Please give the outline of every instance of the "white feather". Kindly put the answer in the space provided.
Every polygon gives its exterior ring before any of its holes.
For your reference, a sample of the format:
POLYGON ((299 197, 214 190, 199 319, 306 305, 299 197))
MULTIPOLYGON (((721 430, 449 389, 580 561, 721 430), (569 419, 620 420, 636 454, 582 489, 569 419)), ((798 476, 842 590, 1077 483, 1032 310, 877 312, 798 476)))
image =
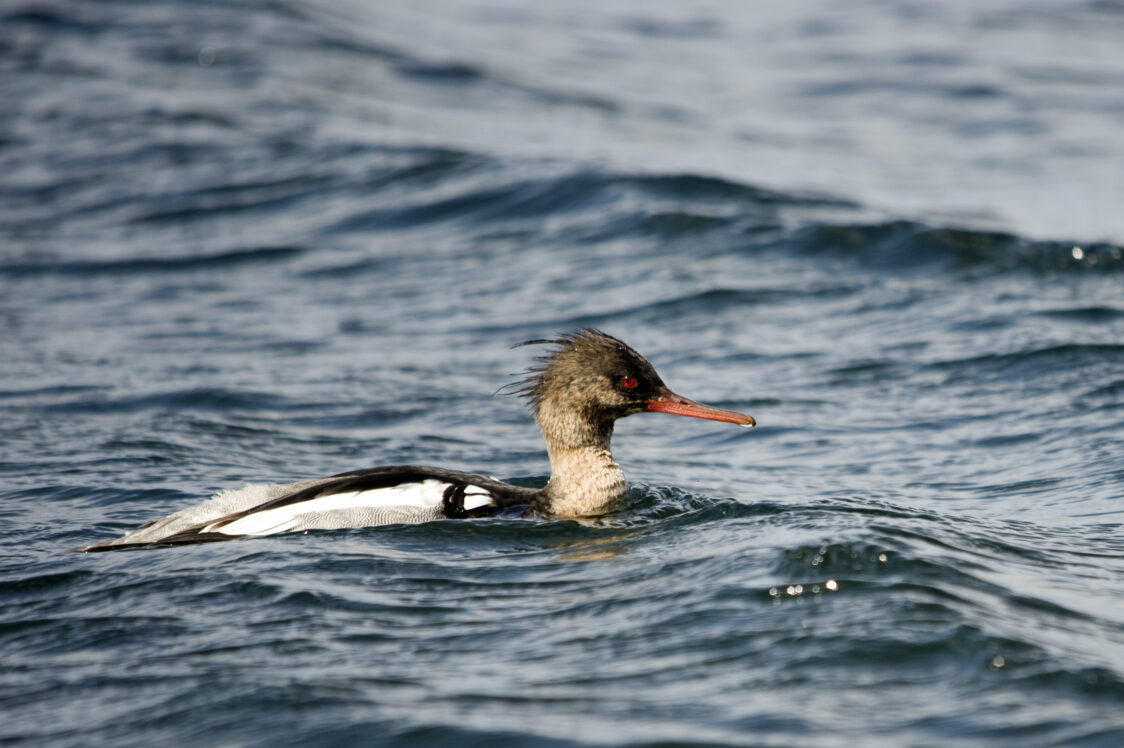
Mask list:
POLYGON ((432 509, 441 506, 444 493, 449 484, 438 480, 430 479, 421 482, 402 484, 385 488, 332 494, 251 514, 224 525, 217 522, 203 528, 202 532, 216 532, 232 535, 268 535, 286 531, 308 521, 309 515, 360 509, 371 509, 395 507, 407 507, 417 509, 432 509))
MULTIPOLYGON (((336 478, 330 477, 286 484, 248 484, 240 488, 221 491, 208 500, 147 524, 120 538, 96 544, 89 548, 101 548, 132 544, 154 543, 171 536, 203 526, 203 530, 231 535, 264 535, 310 529, 334 529, 432 521, 443 518, 443 495, 449 484, 435 479, 367 491, 341 492, 271 510, 256 512, 220 527, 223 518, 322 484, 332 483, 336 478)), ((471 510, 494 504, 491 495, 481 486, 465 485, 464 509, 471 510)))
POLYGON ((464 510, 469 511, 481 507, 492 505, 493 503, 491 496, 486 493, 470 493, 466 492, 463 504, 464 510))

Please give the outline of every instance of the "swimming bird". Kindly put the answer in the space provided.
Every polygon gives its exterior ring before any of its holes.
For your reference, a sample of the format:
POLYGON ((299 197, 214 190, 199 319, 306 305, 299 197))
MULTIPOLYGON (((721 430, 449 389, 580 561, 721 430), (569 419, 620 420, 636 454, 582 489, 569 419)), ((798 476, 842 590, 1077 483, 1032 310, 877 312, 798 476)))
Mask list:
POLYGON ((538 489, 509 484, 487 476, 434 467, 390 466, 357 470, 328 477, 284 484, 253 484, 219 493, 203 503, 149 523, 120 538, 76 549, 80 551, 104 551, 153 546, 171 546, 315 529, 334 529, 489 516, 509 507, 526 506, 525 514, 575 518, 602 515, 614 509, 628 488, 623 473, 611 454, 610 443, 615 420, 640 412, 657 412, 753 426, 752 416, 703 405, 672 392, 645 358, 620 340, 597 330, 584 329, 548 340, 533 340, 519 345, 547 344, 555 347, 527 371, 527 378, 513 386, 515 391, 528 399, 547 446, 551 473, 545 486, 538 489))

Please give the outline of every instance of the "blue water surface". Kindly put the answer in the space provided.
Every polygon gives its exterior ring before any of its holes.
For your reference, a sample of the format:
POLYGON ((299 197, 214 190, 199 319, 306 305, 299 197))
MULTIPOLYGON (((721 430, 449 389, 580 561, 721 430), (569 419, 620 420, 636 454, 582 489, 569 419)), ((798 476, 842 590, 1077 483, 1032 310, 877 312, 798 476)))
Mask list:
POLYGON ((240 3, 15 1, 0 7, 0 529, 0 742, 16 745, 484 745, 1121 746, 1124 736, 1124 141, 1124 7, 1115 2, 848 3, 620 2, 564 4, 271 0, 240 3), (278 536, 183 548, 103 554, 73 553, 226 488, 398 463, 436 464, 541 486, 549 470, 540 436, 519 399, 496 392, 533 361, 519 342, 591 325, 621 337, 647 355, 676 392, 756 416, 758 429, 646 413, 618 423, 614 451, 633 484, 622 511, 587 522, 518 516, 278 536))

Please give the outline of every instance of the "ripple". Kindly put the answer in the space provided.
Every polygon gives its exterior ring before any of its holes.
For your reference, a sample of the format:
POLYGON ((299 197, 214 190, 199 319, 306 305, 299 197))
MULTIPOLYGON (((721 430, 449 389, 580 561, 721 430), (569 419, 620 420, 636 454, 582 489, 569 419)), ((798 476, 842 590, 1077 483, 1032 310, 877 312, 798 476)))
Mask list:
POLYGON ((149 274, 201 270, 219 270, 240 265, 283 261, 301 254, 306 250, 299 247, 256 247, 212 255, 163 258, 144 258, 112 259, 96 261, 62 261, 55 259, 50 261, 9 263, 0 268, 0 273, 18 278, 39 275, 77 275, 106 274, 116 276, 126 274, 145 275, 149 274))
POLYGON ((808 253, 842 255, 868 266, 901 270, 987 268, 1000 272, 1027 270, 1039 272, 1079 271, 1114 273, 1124 269, 1124 250, 1116 246, 1102 243, 1079 248, 1074 242, 1031 241, 1012 234, 941 227, 906 221, 894 221, 874 224, 818 225, 801 228, 785 241, 808 253))

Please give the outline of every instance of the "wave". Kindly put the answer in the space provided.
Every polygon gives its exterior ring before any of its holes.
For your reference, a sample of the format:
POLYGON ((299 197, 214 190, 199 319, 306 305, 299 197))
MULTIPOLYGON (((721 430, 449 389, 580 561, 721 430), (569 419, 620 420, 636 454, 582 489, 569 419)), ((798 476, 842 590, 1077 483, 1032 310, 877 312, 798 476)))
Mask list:
POLYGON ((1035 240, 1014 234, 904 220, 855 222, 866 210, 862 205, 831 195, 775 190, 716 176, 692 173, 636 173, 567 166, 552 162, 501 162, 474 154, 444 150, 404 149, 412 163, 397 173, 379 173, 354 188, 380 204, 351 213, 323 227, 324 235, 413 230, 452 224, 483 238, 500 229, 524 226, 529 230, 528 243, 602 244, 624 239, 651 240, 679 248, 676 242, 715 235, 723 249, 747 252, 776 251, 843 258, 882 272, 1059 272, 1116 273, 1124 269, 1124 249, 1114 244, 1035 240), (553 228, 553 236, 541 236, 546 218, 553 228), (422 184, 416 175, 428 172, 433 177, 422 184))
MULTIPOLYGON (((800 254, 811 258, 840 258, 885 273, 949 272, 1118 273, 1124 266, 1124 250, 1115 244, 1034 240, 1014 234, 907 220, 867 220, 868 207, 831 194, 772 189, 719 175, 689 172, 639 172, 543 159, 506 159, 463 149, 414 145, 362 145, 352 142, 332 141, 313 145, 278 177, 185 182, 170 194, 107 196, 91 187, 98 182, 92 174, 65 187, 53 183, 4 188, 3 195, 36 207, 33 213, 9 216, 22 231, 36 231, 80 212, 84 220, 111 220, 144 232, 220 219, 238 212, 237 221, 274 220, 279 210, 290 209, 304 233, 337 245, 387 232, 463 231, 469 246, 483 246, 498 238, 511 246, 575 246, 636 240, 650 246, 650 252, 668 254, 724 252, 800 254)), ((17 260, 0 267, 1 275, 19 277, 47 274, 172 272, 250 262, 273 261, 311 252, 307 246, 246 247, 211 255, 98 260, 51 257, 17 260)), ((163 145, 151 142, 127 157, 130 162, 165 161, 168 156, 147 152, 163 145)), ((1121 312, 1103 305, 1085 312, 1098 320, 1121 312)), ((379 272, 369 251, 365 263, 347 263, 361 272, 379 272)), ((466 76, 459 68, 433 74, 466 76)), ((228 158, 218 151, 206 160, 228 158)))
POLYGON ((928 225, 924 223, 898 220, 865 224, 821 224, 802 227, 781 239, 789 247, 812 255, 827 254, 846 257, 876 268, 919 270, 985 268, 997 271, 1026 270, 1042 273, 1057 272, 1084 272, 1115 273, 1124 270, 1124 249, 1109 243, 1083 244, 1073 242, 1033 240, 1007 233, 928 225))
POLYGON ((72 275, 83 276, 103 274, 113 275, 170 273, 201 270, 218 270, 247 264, 283 261, 300 255, 306 251, 302 246, 271 246, 239 249, 213 254, 158 257, 116 258, 97 260, 77 260, 47 259, 11 262, 0 265, 0 275, 18 278, 42 275, 72 275))
POLYGON ((724 215, 693 210, 692 206, 728 207, 732 209, 793 207, 847 209, 858 208, 854 203, 824 195, 780 192, 716 177, 696 174, 638 174, 607 172, 586 168, 570 169, 551 162, 502 165, 467 154, 453 157, 449 151, 435 151, 432 155, 412 148, 409 153, 420 156, 418 165, 401 174, 380 174, 362 188, 366 193, 389 189, 414 176, 414 169, 435 166, 447 180, 436 194, 403 199, 346 218, 324 229, 327 233, 393 229, 456 220, 477 224, 513 219, 533 219, 588 211, 606 214, 604 238, 629 233, 689 234, 725 226, 743 215, 737 211, 724 215), (626 206, 636 222, 613 229, 626 206), (637 208, 639 198, 647 198, 652 209, 637 208))
MULTIPOLYGON (((1040 346, 1003 354, 990 354, 937 361, 926 365, 929 369, 947 373, 951 381, 975 380, 982 377, 987 377, 1034 382, 1047 375, 1067 375, 1079 370, 1092 381, 1097 381, 1097 373, 1103 371, 1107 374, 1119 371, 1124 362, 1124 344, 1088 344, 1069 343, 1040 346)), ((1108 394, 1111 390, 1101 389, 1102 394, 1108 394)), ((1044 384, 1052 386, 1052 380, 1046 380, 1044 384)))
POLYGON ((54 410, 69 412, 110 413, 128 413, 146 410, 203 411, 218 411, 222 412, 276 410, 289 409, 293 407, 285 397, 272 393, 236 390, 227 388, 205 387, 164 392, 116 397, 82 397, 37 406, 45 411, 54 410))

